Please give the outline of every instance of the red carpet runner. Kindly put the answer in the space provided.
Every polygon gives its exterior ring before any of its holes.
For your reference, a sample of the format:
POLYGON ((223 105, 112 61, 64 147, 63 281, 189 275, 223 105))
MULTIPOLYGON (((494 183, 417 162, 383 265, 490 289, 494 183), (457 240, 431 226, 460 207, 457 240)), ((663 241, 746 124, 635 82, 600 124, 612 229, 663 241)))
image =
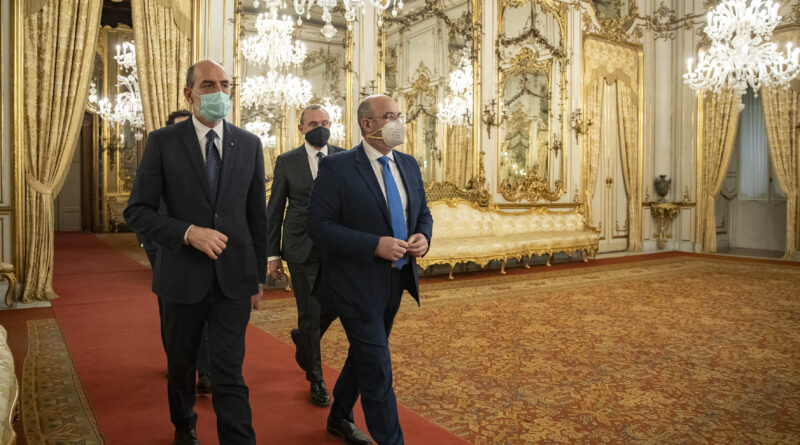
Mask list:
MULTIPOLYGON (((110 247, 92 234, 57 233, 55 240, 55 264, 54 289, 61 297, 52 303, 78 373, 108 445, 133 444, 171 444, 173 431, 167 406, 164 352, 160 342, 156 298, 150 290, 151 271, 110 247)), ((341 444, 324 430, 328 409, 313 407, 308 400, 308 385, 293 359, 293 348, 252 326, 248 329, 244 375, 249 388, 257 439, 259 444, 341 444)), ((407 444, 463 444, 467 442, 400 406, 400 417, 407 444)), ((199 416, 198 433, 203 444, 217 443, 215 420, 209 397, 199 397, 196 407, 199 416)), ((325 368, 326 380, 331 389, 337 376, 336 370, 325 368)), ((366 431, 361 408, 356 406, 356 423, 366 431)))

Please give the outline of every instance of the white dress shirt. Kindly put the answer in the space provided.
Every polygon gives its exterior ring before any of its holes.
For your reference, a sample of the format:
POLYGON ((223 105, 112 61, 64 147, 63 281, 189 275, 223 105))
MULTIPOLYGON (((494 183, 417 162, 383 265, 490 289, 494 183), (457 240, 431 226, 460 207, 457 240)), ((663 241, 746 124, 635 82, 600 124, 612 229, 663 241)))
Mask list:
POLYGON ((223 149, 223 141, 224 125, 221 119, 214 128, 210 128, 202 123, 192 114, 192 119, 199 142, 204 163, 205 163, 207 158, 206 149, 207 135, 208 131, 213 129, 215 131, 216 135, 214 143, 218 151, 220 159, 222 159, 223 149))
MULTIPOLYGON (((370 145, 364 140, 362 143, 366 154, 369 160, 387 204, 388 206, 388 200, 386 197, 386 192, 383 174, 383 165, 377 160, 384 155, 370 145)), ((407 193, 400 173, 393 156, 394 152, 392 150, 387 156, 390 160, 389 164, 391 172, 399 192, 404 214, 404 219, 408 222, 408 202, 407 193)))
POLYGON ((317 153, 323 153, 324 157, 328 155, 328 146, 326 145, 321 148, 322 149, 317 149, 309 144, 308 142, 303 143, 308 157, 312 178, 315 179, 317 175, 320 161, 317 156, 317 153))

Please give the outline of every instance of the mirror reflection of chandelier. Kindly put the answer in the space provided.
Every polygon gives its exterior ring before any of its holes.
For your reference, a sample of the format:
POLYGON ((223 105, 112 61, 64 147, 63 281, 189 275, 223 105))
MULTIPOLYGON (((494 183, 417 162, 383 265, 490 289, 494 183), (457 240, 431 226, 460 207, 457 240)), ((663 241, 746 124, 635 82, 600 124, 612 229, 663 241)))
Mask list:
MULTIPOLYGON (((757 93, 761 85, 780 87, 784 87, 800 73, 800 66, 798 60, 800 49, 792 49, 791 42, 787 43, 786 57, 779 51, 777 43, 771 41, 774 28, 780 23, 781 17, 777 15, 779 4, 768 0, 750 0, 749 5, 746 0, 724 0, 708 13, 706 25, 704 31, 712 41, 708 52, 700 51, 696 67, 693 68, 693 59, 687 59, 688 72, 683 75, 685 83, 695 90, 709 90, 717 93, 727 89, 741 95, 745 93, 748 85, 757 93)), ((744 106, 739 104, 740 110, 744 106)))
POLYGON ((253 121, 245 124, 245 129, 258 136, 261 141, 263 149, 272 149, 276 147, 277 143, 277 139, 275 135, 270 135, 271 125, 269 122, 261 121, 253 121))
POLYGON ((345 129, 342 123, 342 108, 334 102, 333 98, 324 98, 322 101, 322 105, 328 113, 331 124, 330 131, 330 140, 335 143, 342 144, 345 142, 345 129))
POLYGON ((462 55, 457 69, 450 73, 449 84, 449 88, 452 94, 445 98, 444 104, 439 103, 439 111, 437 114, 438 119, 442 121, 449 126, 472 125, 473 89, 473 69, 468 50, 465 49, 462 55))
POLYGON ((241 91, 242 105, 248 108, 272 109, 283 106, 298 108, 304 106, 312 97, 311 86, 309 82, 288 72, 291 68, 299 66, 306 57, 306 48, 304 44, 293 40, 294 25, 291 19, 285 16, 280 20, 278 16, 279 0, 270 0, 266 2, 268 11, 259 15, 255 23, 257 34, 244 40, 242 46, 242 53, 247 61, 259 67, 265 65, 268 69, 265 76, 250 76, 243 82, 241 91))
POLYGON ((123 125, 127 122, 135 132, 135 137, 138 142, 142 139, 145 125, 137 72, 135 46, 133 42, 127 41, 116 47, 117 53, 114 57, 119 66, 119 73, 117 77, 117 87, 121 87, 122 91, 115 96, 113 104, 108 98, 99 98, 97 92, 97 87, 93 81, 89 87, 89 103, 96 107, 101 118, 108 123, 123 125))

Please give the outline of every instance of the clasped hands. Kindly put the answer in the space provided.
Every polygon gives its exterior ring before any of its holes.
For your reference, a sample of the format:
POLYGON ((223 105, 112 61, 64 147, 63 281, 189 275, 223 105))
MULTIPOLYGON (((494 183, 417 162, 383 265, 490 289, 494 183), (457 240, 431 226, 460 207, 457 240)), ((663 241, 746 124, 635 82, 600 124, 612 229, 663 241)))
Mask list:
POLYGON ((376 256, 393 262, 398 260, 407 254, 413 257, 419 257, 425 254, 428 249, 428 242, 424 235, 420 233, 415 233, 405 241, 395 238, 387 236, 380 237, 375 253, 376 256))
MULTIPOLYGON (((186 239, 189 245, 206 254, 211 259, 215 261, 218 257, 223 252, 227 245, 228 237, 222 233, 213 229, 200 227, 191 225, 186 234, 186 239)), ((260 300, 263 290, 263 286, 260 282, 258 285, 258 293, 251 296, 251 309, 258 309, 260 300)))

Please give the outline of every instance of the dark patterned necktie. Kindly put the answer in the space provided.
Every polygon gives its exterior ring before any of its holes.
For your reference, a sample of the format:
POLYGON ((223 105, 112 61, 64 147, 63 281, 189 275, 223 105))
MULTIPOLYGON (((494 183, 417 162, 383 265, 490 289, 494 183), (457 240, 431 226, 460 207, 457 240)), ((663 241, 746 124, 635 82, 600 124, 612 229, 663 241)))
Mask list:
POLYGON ((213 129, 206 133, 206 171, 208 183, 208 193, 212 203, 216 202, 222 163, 217 149, 215 146, 214 141, 217 136, 213 129))

